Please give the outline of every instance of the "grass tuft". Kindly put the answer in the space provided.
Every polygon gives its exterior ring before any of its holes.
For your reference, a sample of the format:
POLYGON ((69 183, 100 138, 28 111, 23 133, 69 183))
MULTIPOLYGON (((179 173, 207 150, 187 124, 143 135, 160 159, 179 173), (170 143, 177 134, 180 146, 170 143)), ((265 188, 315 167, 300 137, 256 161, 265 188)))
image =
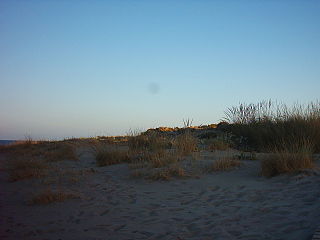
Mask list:
POLYGON ((183 177, 187 177, 187 175, 184 169, 178 165, 175 164, 164 168, 158 169, 149 175, 147 178, 153 180, 157 181, 158 180, 163 180, 167 181, 172 179, 174 177, 179 178, 183 177))
POLYGON ((128 144, 130 151, 135 152, 140 152, 147 151, 156 152, 171 148, 172 142, 171 144, 171 140, 164 136, 158 133, 154 132, 151 132, 147 134, 146 133, 142 134, 131 134, 128 138, 128 144))
POLYGON ((226 140, 215 138, 217 139, 211 139, 206 141, 206 143, 207 147, 206 147, 209 151, 222 150, 222 151, 227 150, 231 147, 230 146, 229 142, 225 141, 226 140))
POLYGON ((33 196, 33 197, 29 202, 30 205, 47 204, 49 204, 55 202, 62 202, 68 199, 70 199, 77 198, 78 196, 72 193, 67 193, 60 190, 56 191, 53 191, 49 188, 45 190, 33 196))
POLYGON ((78 158, 75 151, 73 146, 69 143, 56 143, 54 142, 46 147, 46 148, 41 151, 43 151, 43 155, 46 160, 51 162, 55 162, 65 160, 78 160, 78 158))
POLYGON ((178 135, 174 141, 174 146, 177 154, 182 156, 186 156, 189 155, 198 150, 198 139, 192 135, 189 131, 186 131, 186 132, 179 135, 178 135))
POLYGON ((310 168, 314 168, 315 165, 313 159, 312 152, 313 154, 313 144, 309 140, 305 139, 295 140, 289 142, 287 141, 282 141, 273 148, 272 154, 261 162, 261 174, 266 177, 272 177, 281 174, 288 173, 292 173, 303 169, 310 168))
POLYGON ((101 167, 106 166, 128 162, 129 160, 128 152, 124 151, 116 150, 101 150, 96 153, 96 162, 97 166, 101 167))
POLYGON ((39 178, 44 176, 45 174, 44 170, 48 167, 46 163, 43 161, 39 159, 33 158, 28 157, 30 156, 19 156, 21 157, 17 157, 10 159, 8 163, 9 181, 17 181, 32 178, 39 178))
POLYGON ((227 171, 235 168, 241 166, 241 162, 232 158, 226 157, 222 158, 221 158, 215 161, 214 162, 211 167, 211 171, 227 171))

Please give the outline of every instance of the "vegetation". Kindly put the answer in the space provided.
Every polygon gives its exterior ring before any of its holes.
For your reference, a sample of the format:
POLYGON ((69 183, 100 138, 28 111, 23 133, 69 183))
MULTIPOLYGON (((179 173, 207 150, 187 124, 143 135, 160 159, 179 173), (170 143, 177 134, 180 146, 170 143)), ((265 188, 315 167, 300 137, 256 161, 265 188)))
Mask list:
POLYGON ((150 174, 147 178, 153 180, 170 180, 174 177, 178 177, 179 178, 183 177, 187 177, 187 175, 184 169, 178 165, 175 164, 161 169, 158 169, 150 174))
POLYGON ((310 168, 314 168, 314 163, 312 155, 313 149, 313 144, 309 140, 305 139, 294 139, 293 142, 282 141, 276 145, 274 147, 272 151, 273 153, 263 160, 261 166, 261 172, 263 176, 270 177, 285 173, 292 173, 303 169, 310 168))
POLYGON ((47 204, 55 202, 62 202, 68 199, 71 199, 79 197, 76 194, 72 193, 68 193, 60 190, 56 191, 53 191, 49 188, 47 188, 47 189, 37 194, 35 194, 29 202, 30 205, 41 204, 47 204))
POLYGON ((263 176, 270 177, 280 174, 294 172, 306 168, 314 168, 312 157, 313 152, 320 152, 320 102, 312 102, 306 105, 296 104, 291 107, 270 101, 261 102, 257 104, 242 104, 238 107, 229 108, 226 114, 226 119, 231 124, 225 129, 238 137, 245 144, 247 148, 252 148, 257 150, 270 152, 271 155, 261 163, 261 172, 263 176))
POLYGON ((129 157, 127 152, 116 150, 100 150, 100 151, 96 153, 96 158, 97 166, 102 167, 102 166, 106 166, 116 164, 127 162, 129 161, 129 157))
POLYGON ((46 163, 40 159, 32 158, 28 156, 21 156, 17 157, 11 158, 9 160, 8 167, 9 177, 9 181, 15 181, 22 180, 30 178, 38 178, 42 177, 46 175, 45 171, 48 167, 46 163))
POLYGON ((66 160, 78 160, 76 153, 72 144, 63 142, 54 142, 43 148, 42 153, 41 153, 46 160, 52 162, 66 160))
POLYGON ((158 133, 152 132, 147 134, 145 133, 136 134, 132 133, 128 138, 128 145, 131 152, 154 151, 153 152, 163 151, 164 149, 171 148, 172 144, 170 139, 167 137, 158 133))
POLYGON ((223 139, 215 138, 216 139, 211 139, 206 141, 205 143, 206 145, 206 149, 210 151, 221 150, 226 150, 230 148, 230 143, 227 141, 223 139))
POLYGON ((226 158, 221 158, 215 161, 214 162, 211 167, 211 171, 225 171, 233 169, 240 166, 241 164, 241 162, 232 158, 228 158, 224 157, 226 158))
POLYGON ((178 155, 183 156, 189 155, 194 152, 197 151, 198 147, 198 139, 191 134, 190 131, 184 131, 186 132, 179 135, 178 135, 174 141, 174 146, 175 150, 178 155))
POLYGON ((241 152, 240 154, 236 155, 235 154, 235 158, 237 158, 239 160, 257 160, 257 157, 255 152, 241 152))
POLYGON ((237 136, 249 146, 257 150, 264 151, 269 150, 270 146, 274 146, 281 141, 286 142, 293 142, 294 139, 307 139, 314 145, 314 149, 316 152, 320 152, 320 102, 312 103, 312 102, 306 105, 296 104, 291 107, 289 107, 284 104, 280 104, 270 101, 264 101, 257 104, 239 104, 241 106, 229 108, 226 113, 226 119, 230 124, 226 129, 237 136))

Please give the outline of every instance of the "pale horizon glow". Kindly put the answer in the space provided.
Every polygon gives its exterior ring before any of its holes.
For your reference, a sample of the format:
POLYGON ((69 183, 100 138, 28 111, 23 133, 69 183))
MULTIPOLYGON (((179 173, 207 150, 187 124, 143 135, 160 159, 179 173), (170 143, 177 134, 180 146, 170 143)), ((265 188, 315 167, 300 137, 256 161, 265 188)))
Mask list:
POLYGON ((183 126, 183 119, 190 118, 195 125, 217 123, 223 118, 225 109, 241 102, 254 103, 264 100, 272 99, 287 103, 315 101, 319 99, 320 75, 320 1, 248 1, 141 1, 36 1, 2 0, 0 4, 0 139, 23 139, 27 134, 35 139, 60 139, 70 137, 86 137, 102 135, 124 135, 130 130, 144 130, 161 126, 183 126))

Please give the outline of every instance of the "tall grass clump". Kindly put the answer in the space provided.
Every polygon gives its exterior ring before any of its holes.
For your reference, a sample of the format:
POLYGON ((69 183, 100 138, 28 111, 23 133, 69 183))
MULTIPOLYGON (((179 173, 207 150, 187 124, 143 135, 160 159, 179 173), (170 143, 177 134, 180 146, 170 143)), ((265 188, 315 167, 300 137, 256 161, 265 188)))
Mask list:
POLYGON ((127 152, 122 151, 118 150, 103 150, 96 153, 96 162, 99 167, 117 164, 124 163, 129 161, 129 157, 127 152))
POLYGON ((144 166, 152 168, 159 168, 166 167, 174 163, 175 163, 179 160, 174 151, 171 151, 172 145, 172 139, 165 135, 160 133, 153 132, 149 133, 143 133, 129 136, 128 140, 129 150, 130 155, 132 164, 138 166, 144 166))
POLYGON ((230 124, 227 129, 235 135, 244 139, 245 139, 247 145, 258 150, 267 150, 271 146, 275 146, 281 142, 292 142, 292 139, 308 139, 313 146, 314 152, 320 152, 320 102, 312 102, 306 105, 299 104, 297 103, 290 107, 286 105, 269 100, 254 104, 241 104, 238 106, 227 109, 225 119, 230 124))
POLYGON ((173 144, 175 148, 175 150, 177 154, 182 156, 186 156, 193 153, 193 152, 197 151, 198 147, 198 139, 191 134, 188 130, 183 133, 177 136, 173 144))
POLYGON ((265 159, 261 162, 261 172, 263 176, 270 177, 275 176, 280 174, 296 172, 296 171, 308 168, 314 168, 314 163, 312 155, 313 151, 313 144, 309 140, 305 139, 295 139, 292 141, 281 141, 276 145, 272 148, 272 154, 265 159))
POLYGON ((129 150, 134 152, 147 151, 156 152, 161 151, 165 149, 171 148, 171 144, 172 146, 171 140, 167 137, 161 134, 153 132, 149 133, 139 133, 141 134, 131 133, 128 137, 128 142, 129 150))
POLYGON ((205 141, 204 142, 206 146, 206 149, 210 151, 221 150, 226 150, 230 148, 231 146, 231 145, 230 141, 224 138, 216 138, 212 139, 208 139, 205 141))
POLYGON ((227 171, 235 168, 241 166, 241 162, 238 160, 237 160, 230 158, 224 157, 226 158, 221 158, 215 161, 211 167, 210 171, 227 171))
POLYGON ((41 148, 38 150, 43 152, 41 153, 47 161, 55 162, 59 161, 68 160, 78 160, 74 146, 70 143, 64 142, 53 142, 51 143, 47 143, 45 146, 44 144, 42 150, 41 148))
POLYGON ((97 166, 101 167, 106 166, 123 163, 128 162, 129 162, 129 156, 128 151, 125 151, 117 148, 113 148, 108 144, 107 143, 95 142, 92 146, 94 153, 96 161, 97 166))

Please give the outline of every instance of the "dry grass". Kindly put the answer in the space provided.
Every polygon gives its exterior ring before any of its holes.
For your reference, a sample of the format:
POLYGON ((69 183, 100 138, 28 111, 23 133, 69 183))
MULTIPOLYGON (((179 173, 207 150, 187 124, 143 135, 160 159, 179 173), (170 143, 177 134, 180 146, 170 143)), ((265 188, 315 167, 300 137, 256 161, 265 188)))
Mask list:
POLYGON ((78 160, 78 158, 76 154, 73 146, 69 143, 65 143, 61 142, 62 143, 54 143, 47 146, 41 151, 43 151, 43 155, 46 160, 53 162, 65 160, 78 160))
POLYGON ((252 161, 257 160, 257 156, 255 152, 241 152, 241 153, 234 156, 236 159, 241 160, 250 160, 252 161))
MULTIPOLYGON (((38 181, 27 182, 31 191, 35 188, 30 185, 32 183, 37 183, 49 185, 53 184, 58 185, 63 185, 67 183, 73 183, 78 182, 83 174, 77 173, 71 174, 52 162, 64 160, 76 160, 77 158, 74 149, 74 145, 65 141, 61 142, 37 141, 32 141, 31 139, 26 141, 13 144, 2 150, 6 153, 7 165, 7 170, 9 174, 9 181, 16 181, 33 178, 42 178, 38 181)), ((47 204, 53 202, 58 202, 77 197, 75 194, 66 192, 59 190, 53 191, 48 187, 47 189, 36 194, 32 198, 29 202, 31 204, 47 204)))
POLYGON ((190 133, 188 129, 184 129, 184 132, 172 140, 165 136, 154 132, 149 132, 149 134, 142 134, 130 137, 129 142, 129 150, 131 162, 129 167, 133 169, 132 174, 133 177, 142 177, 154 180, 168 180, 174 177, 182 177, 186 176, 185 170, 178 164, 186 156, 191 154, 193 158, 194 153, 197 149, 198 140, 190 133))
POLYGON ((102 166, 106 166, 123 163, 129 161, 129 157, 128 152, 124 151, 116 150, 101 150, 97 152, 95 156, 96 160, 97 166, 102 167, 102 166))
POLYGON ((174 163, 172 164, 166 164, 161 167, 156 168, 152 168, 152 166, 148 165, 148 167, 144 166, 139 166, 142 168, 136 167, 132 168, 131 176, 135 178, 143 178, 156 181, 159 180, 170 180, 173 178, 180 178, 189 177, 189 176, 186 172, 183 167, 181 167, 178 163, 174 163))
POLYGON ((186 177, 188 176, 185 171, 182 167, 176 164, 169 166, 164 168, 158 169, 147 176, 147 179, 154 180, 166 180, 166 181, 170 180, 175 177, 177 178, 186 177))
POLYGON ((207 148, 209 151, 222 150, 226 150, 230 148, 230 144, 226 141, 222 139, 214 139, 210 140, 206 142, 207 146, 207 148))
POLYGON ((45 170, 48 166, 45 162, 40 159, 33 158, 28 156, 21 156, 9 159, 8 166, 9 177, 9 181, 16 181, 31 178, 38 178, 42 177, 46 175, 45 170))
POLYGON ((5 152, 15 156, 30 156, 39 158, 43 158, 48 161, 72 160, 76 160, 78 159, 73 146, 71 143, 63 142, 38 141, 23 141, 21 142, 17 142, 13 144, 6 146, 2 147, 2 152, 5 152))
POLYGON ((28 140, 30 141, 19 142, 5 148, 5 151, 8 155, 8 163, 9 181, 16 181, 31 178, 37 178, 42 177, 46 175, 46 169, 49 168, 49 162, 64 160, 76 160, 77 158, 73 146, 70 144, 63 142, 34 141, 28 140))
POLYGON ((28 141, 19 141, 12 143, 12 144, 0 146, 0 152, 7 153, 16 153, 32 149, 32 146, 37 143, 31 143, 28 141))
POLYGON ((106 142, 102 141, 95 141, 90 143, 90 145, 94 153, 96 161, 97 166, 101 167, 106 166, 123 163, 128 162, 129 162, 130 159, 128 150, 118 148, 117 146, 113 146, 106 142))
POLYGON ((186 132, 177 136, 173 143, 177 154, 182 156, 186 156, 198 150, 198 139, 192 135, 189 131, 186 131, 186 132))
POLYGON ((144 134, 134 135, 130 136, 128 141, 129 147, 129 153, 132 164, 131 168, 137 168, 137 166, 140 166, 152 168, 160 168, 169 165, 178 161, 180 157, 174 152, 176 151, 171 151, 172 143, 171 139, 161 134, 154 132, 149 132, 148 134, 144 134))
POLYGON ((149 167, 149 163, 144 161, 132 161, 128 166, 129 168, 133 170, 138 169, 145 168, 149 167))
POLYGON ((283 141, 275 146, 272 154, 261 162, 261 175, 268 177, 272 177, 280 174, 297 172, 296 171, 308 168, 314 168, 314 163, 312 154, 313 152, 313 144, 309 140, 303 139, 299 139, 289 142, 283 141))
POLYGON ((133 171, 131 171, 131 177, 136 178, 144 178, 147 174, 145 169, 133 169, 133 171))
POLYGON ((68 199, 71 199, 79 197, 76 194, 72 193, 67 193, 61 190, 53 191, 49 188, 47 188, 47 189, 37 194, 35 194, 29 202, 30 205, 43 204, 49 204, 55 202, 62 202, 68 199))
POLYGON ((167 165, 177 162, 178 160, 175 156, 167 152, 164 152, 160 154, 158 153, 153 154, 149 162, 150 162, 150 166, 154 168, 160 168, 165 166, 169 166, 167 165))
POLYGON ((155 152, 162 151, 165 149, 171 148, 172 142, 171 144, 171 140, 164 136, 158 133, 152 132, 150 133, 146 134, 133 134, 133 133, 129 136, 128 137, 128 144, 130 151, 135 152, 139 152, 148 151, 155 152))
POLYGON ((227 171, 235 168, 241 166, 241 162, 232 158, 227 157, 223 157, 215 161, 214 162, 212 165, 210 170, 213 171, 227 171))
POLYGON ((292 138, 297 139, 308 138, 314 146, 314 152, 320 152, 320 102, 312 102, 306 105, 298 104, 289 107, 284 104, 280 104, 276 102, 268 101, 264 101, 256 104, 239 104, 241 106, 229 108, 226 112, 226 120, 231 124, 224 130, 231 132, 240 139, 239 144, 245 149, 249 150, 253 148, 260 151, 268 150, 269 146, 274 146, 283 140, 290 141, 292 138))

